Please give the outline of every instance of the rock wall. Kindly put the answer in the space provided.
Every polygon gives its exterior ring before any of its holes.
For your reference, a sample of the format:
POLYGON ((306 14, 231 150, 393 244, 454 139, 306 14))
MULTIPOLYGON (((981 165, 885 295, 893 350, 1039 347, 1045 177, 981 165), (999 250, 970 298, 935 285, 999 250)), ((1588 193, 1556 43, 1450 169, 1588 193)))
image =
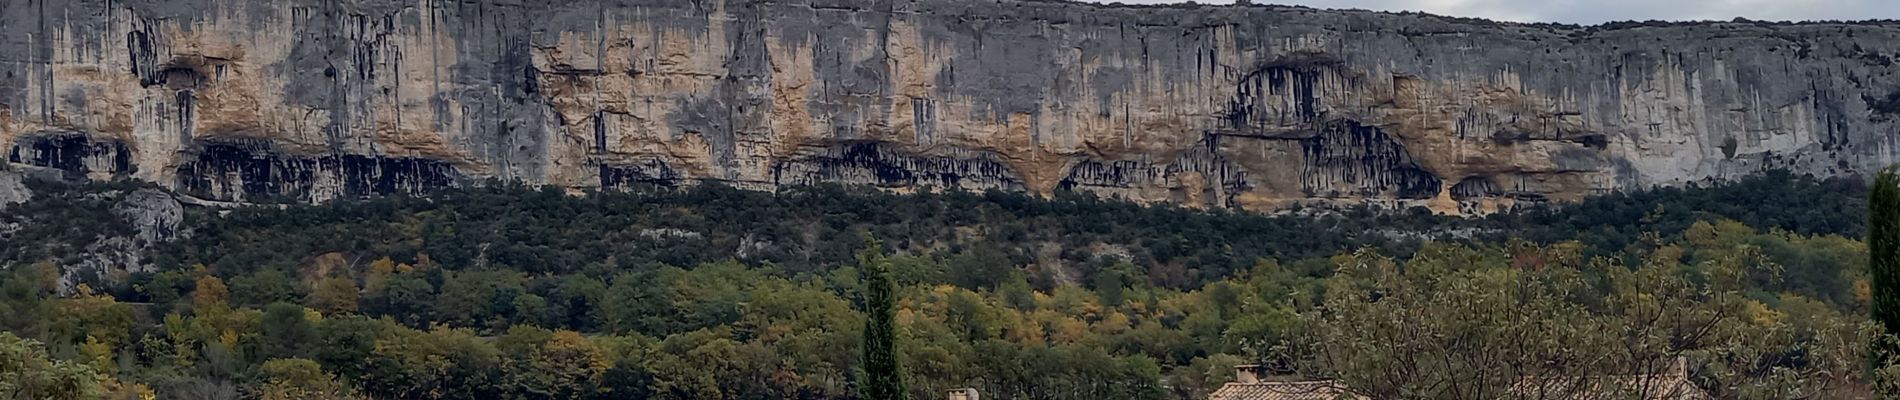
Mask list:
MULTIPOLYGON (((0 212, 15 204, 27 202, 32 199, 32 193, 24 183, 22 175, 4 168, 0 168, 0 212)), ((8 232, 7 228, 0 228, 0 233, 8 232)))
POLYGON ((1825 176, 1864 174, 1893 162, 1900 121, 1900 22, 1772 24, 1754 22, 1596 26, 1525 25, 1433 16, 1266 6, 1117 6, 1026 0, 0 0, 0 139, 9 162, 55 168, 97 179, 140 178, 211 200, 282 199, 408 193, 491 178, 583 188, 716 180, 755 190, 825 181, 909 190, 923 187, 1019 190, 1045 194, 1064 188, 1153 202, 1269 210, 1304 204, 1419 205, 1450 213, 1484 213, 1524 201, 1571 200, 1611 190, 1731 178, 1774 167, 1825 176))

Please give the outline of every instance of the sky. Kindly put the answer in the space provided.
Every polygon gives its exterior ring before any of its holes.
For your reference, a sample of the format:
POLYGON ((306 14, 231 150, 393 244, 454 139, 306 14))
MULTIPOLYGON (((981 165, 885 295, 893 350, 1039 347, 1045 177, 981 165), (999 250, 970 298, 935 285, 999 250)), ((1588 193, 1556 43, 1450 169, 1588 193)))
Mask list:
MULTIPOLYGON (((1551 22, 1587 24, 1624 20, 1728 20, 1738 17, 1760 20, 1827 20, 1900 19, 1900 0, 1253 0, 1257 4, 1294 4, 1320 8, 1347 8, 1389 11, 1421 11, 1435 14, 1523 22, 1551 22)), ((1176 3, 1184 0, 1086 0, 1096 2, 1149 3, 1176 3)), ((1215 4, 1231 3, 1233 0, 1198 0, 1202 3, 1215 4)))

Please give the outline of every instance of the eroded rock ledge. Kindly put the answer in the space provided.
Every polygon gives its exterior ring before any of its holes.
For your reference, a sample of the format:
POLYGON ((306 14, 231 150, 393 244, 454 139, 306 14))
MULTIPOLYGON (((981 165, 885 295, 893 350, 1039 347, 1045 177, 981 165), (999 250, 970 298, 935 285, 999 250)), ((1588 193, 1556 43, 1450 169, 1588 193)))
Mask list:
POLYGON ((841 182, 908 190, 925 187, 1051 192, 1064 187, 1149 202, 1270 210, 1299 205, 1377 204, 1428 207, 1446 213, 1484 213, 1525 201, 1572 200, 1609 190, 1727 179, 1773 168, 1825 176, 1861 174, 1897 161, 1894 140, 1900 127, 1900 22, 1774 24, 1739 22, 1582 27, 1513 24, 1422 15, 1262 6, 1129 7, 1032 0, 831 0, 414 1, 0 0, 0 140, 10 163, 56 168, 95 179, 135 178, 217 201, 412 193, 487 177, 579 188, 718 180, 763 191, 790 184, 841 182))

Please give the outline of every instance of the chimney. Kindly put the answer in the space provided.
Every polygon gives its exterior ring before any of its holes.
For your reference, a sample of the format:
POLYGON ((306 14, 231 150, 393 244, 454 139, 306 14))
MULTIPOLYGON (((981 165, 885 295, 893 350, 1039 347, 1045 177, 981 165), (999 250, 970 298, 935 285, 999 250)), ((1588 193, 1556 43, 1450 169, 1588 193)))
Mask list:
POLYGON ((1235 366, 1235 373, 1236 375, 1235 382, 1242 384, 1255 384, 1260 383, 1259 369, 1259 365, 1253 364, 1248 364, 1244 365, 1239 365, 1235 366))
POLYGON ((948 395, 948 400, 980 400, 980 396, 977 390, 973 388, 952 389, 948 395))

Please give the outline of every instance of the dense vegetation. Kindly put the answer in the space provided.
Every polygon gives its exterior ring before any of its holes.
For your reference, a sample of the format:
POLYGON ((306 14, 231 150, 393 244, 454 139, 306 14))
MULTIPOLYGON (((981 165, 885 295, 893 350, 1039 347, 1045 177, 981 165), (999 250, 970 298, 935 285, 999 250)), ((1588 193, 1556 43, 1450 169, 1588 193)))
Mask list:
MULTIPOLYGON (((1900 178, 1892 167, 1879 173, 1869 194, 1870 222, 1866 241, 1869 246, 1869 273, 1871 277, 1870 300, 1871 318, 1888 332, 1900 332, 1900 178)), ((1893 341, 1882 341, 1874 343, 1873 356, 1880 364, 1893 361, 1900 347, 1895 347, 1893 341)), ((1889 391, 1886 395, 1900 395, 1889 391)))
MULTIPOLYGON (((1286 372, 1351 381, 1367 390, 1425 399, 1467 396, 1418 381, 1378 379, 1366 360, 1390 359, 1367 344, 1413 343, 1412 352, 1447 357, 1504 356, 1387 335, 1390 321, 1477 338, 1548 334, 1549 350, 1609 348, 1610 334, 1640 335, 1643 350, 1592 364, 1552 364, 1518 374, 1622 373, 1660 357, 1689 356, 1697 383, 1727 398, 1783 398, 1863 392, 1864 351, 1877 329, 1863 317, 1871 302, 1866 258, 1864 185, 1772 174, 1725 185, 1631 193, 1471 220, 1407 211, 1300 212, 1277 215, 1148 207, 1072 194, 1040 199, 1005 193, 896 194, 828 187, 761 193, 711 186, 578 195, 506 185, 450 190, 422 198, 373 198, 306 206, 190 210, 177 238, 149 249, 155 271, 101 276, 62 274, 97 240, 135 231, 100 193, 129 187, 38 185, 36 200, 0 211, 0 264, 0 330, 35 341, 0 338, 0 352, 101 373, 98 390, 120 397, 151 393, 161 398, 660 398, 693 399, 856 398, 864 393, 865 260, 881 260, 896 280, 896 350, 910 398, 937 398, 951 388, 974 387, 998 399, 1199 398, 1231 377, 1233 364, 1265 362, 1286 372), (1636 321, 1671 316, 1709 333, 1690 340, 1636 321), (1477 316, 1522 317, 1514 323, 1457 325, 1477 316), (866 233, 889 249, 858 258, 866 233)), ((1529 346, 1511 366, 1551 355, 1529 346)), ((1463 388, 1496 388, 1483 380, 1463 388)))

